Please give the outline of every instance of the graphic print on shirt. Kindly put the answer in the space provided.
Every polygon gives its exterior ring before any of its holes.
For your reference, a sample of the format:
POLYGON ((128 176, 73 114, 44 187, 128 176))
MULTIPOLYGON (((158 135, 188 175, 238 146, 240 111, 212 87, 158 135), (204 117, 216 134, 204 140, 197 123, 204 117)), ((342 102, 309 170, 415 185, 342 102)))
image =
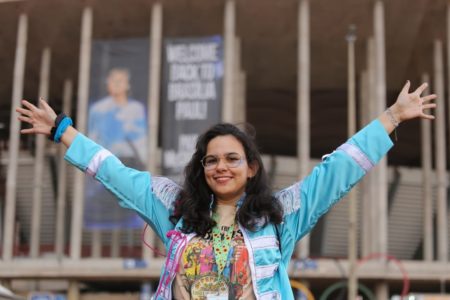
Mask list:
MULTIPOLYGON (((199 238, 189 243, 186 247, 181 259, 181 266, 184 271, 183 280, 184 287, 190 294, 192 300, 206 300, 208 295, 213 293, 224 294, 228 294, 229 299, 240 299, 243 295, 244 291, 244 287, 250 283, 251 277, 249 273, 248 262, 249 257, 241 231, 236 226, 233 233, 231 245, 228 255, 227 263, 224 269, 222 276, 218 277, 217 274, 218 269, 216 264, 213 247, 212 238, 206 239, 199 238)), ((229 226, 221 226, 221 231, 223 235, 229 230, 229 226)))

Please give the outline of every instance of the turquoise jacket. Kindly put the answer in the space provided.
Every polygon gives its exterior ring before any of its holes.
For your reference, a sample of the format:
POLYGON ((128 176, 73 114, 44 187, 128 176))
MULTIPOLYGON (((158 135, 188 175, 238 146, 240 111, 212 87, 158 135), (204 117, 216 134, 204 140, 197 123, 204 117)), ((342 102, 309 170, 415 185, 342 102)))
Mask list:
MULTIPOLYGON (((254 292, 257 299, 294 299, 289 281, 287 269, 297 241, 310 231, 320 218, 324 214, 340 199, 386 154, 393 144, 382 124, 377 119, 353 136, 349 140, 323 159, 306 178, 274 194, 284 207, 284 222, 278 226, 278 234, 273 224, 269 224, 254 232, 249 231, 241 227, 249 254, 249 260, 254 292)), ((66 153, 65 159, 79 169, 92 175, 116 196, 121 206, 134 210, 149 224, 164 243, 168 253, 159 284, 155 299, 172 299, 172 283, 175 276, 181 254, 185 246, 193 236, 181 233, 182 220, 174 226, 169 220, 174 202, 181 190, 179 186, 167 178, 154 176, 147 172, 142 172, 126 167, 112 154, 83 135, 78 134, 66 153)))

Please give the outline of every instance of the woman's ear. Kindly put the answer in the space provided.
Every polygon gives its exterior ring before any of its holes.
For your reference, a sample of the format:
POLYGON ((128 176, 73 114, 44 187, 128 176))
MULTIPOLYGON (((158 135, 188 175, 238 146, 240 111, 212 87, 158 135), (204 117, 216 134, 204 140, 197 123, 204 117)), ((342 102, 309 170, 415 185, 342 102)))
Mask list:
POLYGON ((249 168, 248 177, 249 179, 254 177, 257 173, 259 169, 259 164, 257 160, 253 161, 253 162, 249 164, 249 168))

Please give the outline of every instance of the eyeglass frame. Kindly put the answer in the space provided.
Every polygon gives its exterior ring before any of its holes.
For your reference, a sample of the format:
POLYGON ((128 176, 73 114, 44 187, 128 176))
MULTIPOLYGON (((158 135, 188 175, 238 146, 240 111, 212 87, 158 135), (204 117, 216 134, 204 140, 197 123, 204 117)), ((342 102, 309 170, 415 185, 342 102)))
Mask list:
POLYGON ((224 157, 225 161, 225 165, 229 168, 236 168, 240 166, 245 160, 246 162, 246 158, 244 155, 244 157, 238 153, 236 152, 231 152, 230 153, 226 153, 226 154, 221 156, 215 155, 206 155, 200 160, 201 164, 205 170, 212 170, 216 168, 219 164, 222 158, 223 159, 224 157), (234 154, 239 156, 239 159, 236 163, 236 165, 229 165, 226 160, 226 156, 231 155, 229 154, 234 154), (205 166, 204 160, 209 157, 213 157, 217 159, 217 161, 213 166, 209 167, 205 166))

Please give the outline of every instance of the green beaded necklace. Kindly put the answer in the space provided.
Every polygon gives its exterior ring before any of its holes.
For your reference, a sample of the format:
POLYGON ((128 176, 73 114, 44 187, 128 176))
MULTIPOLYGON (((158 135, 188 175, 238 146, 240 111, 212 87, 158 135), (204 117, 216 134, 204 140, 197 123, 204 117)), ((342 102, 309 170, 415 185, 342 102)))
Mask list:
MULTIPOLYGON (((234 221, 224 233, 219 229, 219 225, 217 224, 213 227, 212 231, 213 245, 214 253, 218 271, 218 277, 222 276, 223 271, 225 268, 227 262, 228 254, 230 249, 234 228, 234 221)), ((218 217, 216 213, 213 214, 213 218, 218 224, 218 217)))

